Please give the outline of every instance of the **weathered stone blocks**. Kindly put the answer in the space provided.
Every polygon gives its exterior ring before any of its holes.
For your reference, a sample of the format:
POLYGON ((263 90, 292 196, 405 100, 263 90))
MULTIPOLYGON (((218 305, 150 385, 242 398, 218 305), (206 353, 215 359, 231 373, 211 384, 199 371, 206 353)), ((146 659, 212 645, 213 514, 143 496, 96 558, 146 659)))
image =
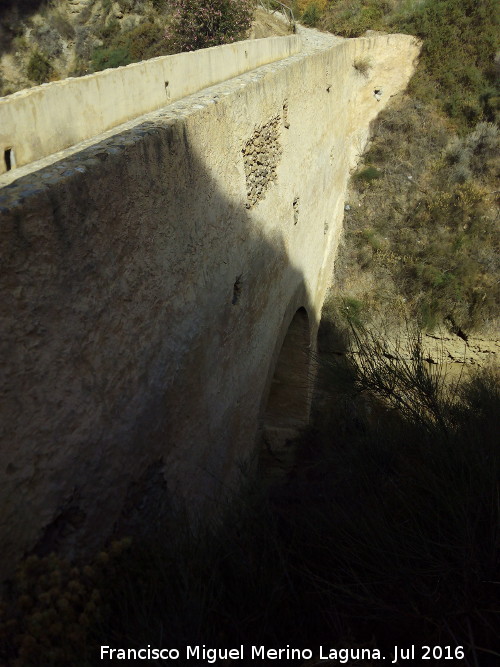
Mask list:
POLYGON ((247 208, 254 206, 265 197, 266 192, 271 182, 276 180, 276 169, 282 155, 282 147, 280 141, 280 131, 281 117, 278 113, 266 123, 256 129, 242 150, 244 162, 247 192, 247 208))

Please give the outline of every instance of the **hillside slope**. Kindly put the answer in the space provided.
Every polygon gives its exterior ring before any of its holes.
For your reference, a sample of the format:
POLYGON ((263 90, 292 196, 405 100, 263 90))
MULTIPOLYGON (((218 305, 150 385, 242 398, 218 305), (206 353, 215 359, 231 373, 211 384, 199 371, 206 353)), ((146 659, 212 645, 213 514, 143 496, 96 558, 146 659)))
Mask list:
POLYGON ((415 318, 425 330, 455 337, 459 348, 473 331, 488 335, 498 331, 500 307, 499 272, 500 243, 498 198, 500 175, 499 88, 498 32, 496 7, 492 1, 448 0, 399 3, 384 3, 361 0, 355 7, 341 1, 329 7, 322 17, 322 26, 351 37, 369 28, 415 34, 424 41, 419 65, 407 91, 379 116, 373 125, 371 143, 351 181, 345 208, 345 234, 334 277, 333 310, 348 312, 361 322, 393 327, 398 318, 415 318))

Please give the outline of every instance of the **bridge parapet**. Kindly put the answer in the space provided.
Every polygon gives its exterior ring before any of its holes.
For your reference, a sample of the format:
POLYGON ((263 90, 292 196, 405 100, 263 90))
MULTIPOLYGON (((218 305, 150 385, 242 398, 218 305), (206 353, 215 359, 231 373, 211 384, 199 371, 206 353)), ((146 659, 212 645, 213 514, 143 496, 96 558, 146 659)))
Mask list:
POLYGON ((198 91, 256 68, 300 52, 301 40, 296 34, 288 36, 245 41, 184 53, 160 57, 76 78, 69 78, 20 91, 0 99, 0 166, 0 174, 20 166, 25 165, 85 140, 127 121, 164 106, 198 91))

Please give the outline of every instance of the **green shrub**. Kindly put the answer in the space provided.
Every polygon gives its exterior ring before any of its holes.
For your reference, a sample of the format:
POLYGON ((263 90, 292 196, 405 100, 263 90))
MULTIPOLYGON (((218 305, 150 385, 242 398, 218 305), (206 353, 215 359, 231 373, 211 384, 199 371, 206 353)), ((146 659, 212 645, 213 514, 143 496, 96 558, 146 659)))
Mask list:
POLYGON ((308 4, 301 18, 303 23, 308 26, 313 27, 317 25, 319 21, 320 17, 320 11, 317 5, 313 2, 308 4))
POLYGON ((120 25, 119 21, 115 18, 102 25, 99 32, 99 36, 106 42, 108 42, 114 38, 120 31, 120 25))
POLYGON ((461 179, 457 176, 461 171, 466 173, 469 180, 474 176, 494 176, 500 165, 500 133, 497 126, 493 123, 481 122, 468 134, 462 138, 453 137, 446 148, 444 159, 451 170, 452 179, 459 181, 467 179, 461 179))
POLYGON ((90 3, 85 5, 84 5, 78 16, 76 20, 77 24, 82 26, 86 25, 91 17, 94 4, 90 3))
POLYGON ((121 35, 117 43, 122 43, 128 50, 132 62, 138 61, 153 57, 157 55, 162 55, 166 50, 163 38, 163 31, 159 26, 151 22, 146 22, 137 26, 128 32, 121 35))
POLYGON ((69 77, 77 77, 84 76, 90 73, 90 66, 87 60, 83 60, 76 58, 73 62, 72 66, 68 74, 69 77))
POLYGON ((492 123, 482 122, 477 124, 473 131, 465 138, 465 147, 470 153, 470 166, 472 171, 476 174, 483 174, 497 170, 500 165, 500 132, 498 126, 492 123))
POLYGON ((94 38, 89 27, 78 25, 75 29, 75 55, 77 60, 83 63, 84 62, 88 63, 92 57, 94 38))
POLYGON ((75 29, 71 22, 59 11, 54 11, 49 15, 48 19, 51 25, 61 36, 67 40, 72 40, 75 36, 75 29))
POLYGON ((355 174, 354 178, 359 181, 363 181, 370 182, 378 179, 383 175, 375 166, 370 165, 363 168, 355 174))
POLYGON ((34 28, 33 27, 32 34, 33 38, 36 42, 41 53, 48 59, 57 57, 61 55, 63 46, 60 34, 56 29, 45 23, 34 28))
POLYGON ((362 326, 365 315, 365 308, 363 303, 361 300, 351 297, 344 297, 338 307, 343 316, 357 326, 362 326))
POLYGON ((27 66, 27 75, 30 80, 38 84, 41 84, 49 81, 54 74, 54 70, 48 59, 41 53, 38 50, 32 53, 27 66))
POLYGON ((367 29, 380 29, 381 25, 381 20, 384 15, 384 4, 373 0, 338 0, 340 1, 331 6, 330 11, 325 14, 323 25, 328 28, 331 32, 347 37, 357 37, 363 34, 367 29))
POLYGON ((491 65, 498 47, 498 14, 493 0, 484 0, 478 3, 474 0, 442 0, 438 3, 428 0, 414 10, 414 14, 393 26, 404 32, 414 34, 424 40, 418 76, 411 83, 411 90, 417 96, 435 101, 449 115, 462 124, 471 125, 486 116, 487 109, 485 97, 494 81, 491 65))
POLYGON ((419 230, 420 239, 416 247, 405 249, 411 260, 402 268, 410 278, 407 282, 408 296, 418 300, 419 308, 425 320, 444 318, 451 312, 461 327, 466 330, 478 326, 482 318, 495 302, 495 289, 484 268, 483 264, 488 252, 494 253, 496 232, 493 221, 489 215, 486 193, 473 184, 466 183, 454 186, 450 191, 433 193, 421 199, 418 210, 412 212, 412 225, 419 230), (422 241, 427 234, 427 242, 422 241))
POLYGON ((500 306, 499 294, 493 277, 500 270, 498 248, 500 239, 493 203, 499 156, 497 127, 482 121, 461 137, 450 133, 449 127, 434 107, 407 98, 382 112, 374 123, 371 145, 365 160, 384 176, 376 181, 366 180, 363 166, 352 180, 353 197, 361 206, 354 206, 345 218, 346 240, 336 265, 336 284, 350 295, 352 285, 363 285, 365 291, 353 290, 355 295, 381 312, 385 310, 384 299, 401 295, 410 314, 419 318, 425 330, 438 326, 450 313, 465 332, 487 325, 493 328, 500 306), (357 264, 360 270, 358 280, 355 274, 357 264))
POLYGON ((243 36, 250 28, 253 15, 254 5, 252 0, 200 0, 172 0, 173 16, 165 35, 169 44, 169 48, 175 51, 189 51, 232 42, 243 36))
POLYGON ((100 71, 109 68, 113 68, 130 64, 132 61, 131 57, 127 48, 123 47, 116 48, 112 47, 110 48, 99 48, 94 50, 92 57, 92 67, 94 71, 100 71))
POLYGON ((120 32, 112 37, 107 46, 95 49, 92 58, 92 64, 94 71, 125 65, 160 55, 165 54, 167 47, 162 34, 162 29, 156 24, 152 22, 145 22, 127 31, 120 32))
POLYGON ((372 66, 372 60, 368 57, 359 57, 354 61, 353 66, 356 71, 365 77, 367 77, 370 70, 372 66))
POLYGON ((383 249, 384 243, 378 232, 371 228, 366 228, 361 231, 360 238, 363 242, 367 243, 373 251, 379 251, 383 249))
POLYGON ((494 59, 499 46, 498 15, 494 0, 424 0, 420 2, 402 4, 370 0, 341 0, 329 6, 322 21, 322 27, 347 37, 359 36, 369 29, 406 33, 415 35, 423 40, 423 47, 417 71, 410 84, 410 91, 421 100, 433 102, 454 119, 460 128, 473 125, 482 119, 494 122, 498 108, 498 90, 495 86, 496 77, 494 59))

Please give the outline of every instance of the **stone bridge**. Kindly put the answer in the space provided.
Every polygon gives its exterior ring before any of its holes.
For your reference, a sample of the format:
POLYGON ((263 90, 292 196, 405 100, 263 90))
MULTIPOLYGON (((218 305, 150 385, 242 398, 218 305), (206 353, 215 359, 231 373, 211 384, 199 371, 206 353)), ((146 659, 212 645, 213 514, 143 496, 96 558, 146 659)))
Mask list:
POLYGON ((22 554, 61 550, 69 556, 96 548, 113 533, 150 531, 179 506, 194 517, 210 511, 239 485, 242 473, 256 459, 263 434, 289 433, 307 421, 312 383, 311 359, 324 296, 331 277, 342 220, 347 179, 367 141, 370 121, 410 79, 420 45, 410 36, 375 34, 349 41, 301 29, 298 35, 247 42, 158 59, 94 75, 41 86, 0 100, 0 146, 3 156, 0 196, 1 276, 1 379, 0 508, 1 574, 6 577, 22 554))

